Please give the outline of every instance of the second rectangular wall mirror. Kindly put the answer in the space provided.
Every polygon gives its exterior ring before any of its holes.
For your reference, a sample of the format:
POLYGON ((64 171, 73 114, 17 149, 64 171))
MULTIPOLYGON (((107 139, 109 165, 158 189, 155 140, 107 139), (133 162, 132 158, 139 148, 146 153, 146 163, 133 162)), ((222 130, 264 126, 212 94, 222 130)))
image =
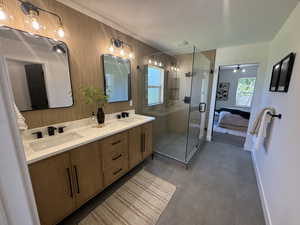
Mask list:
POLYGON ((11 83, 14 98, 16 105, 20 111, 26 111, 55 108, 68 107, 73 106, 73 100, 70 75, 69 66, 68 49, 65 43, 44 37, 39 36, 6 27, 0 27, 0 54, 4 59, 7 69, 8 76, 11 83))
POLYGON ((109 97, 108 102, 111 103, 116 102, 120 102, 129 101, 131 98, 131 84, 130 86, 131 80, 130 81, 131 75, 131 67, 130 60, 115 56, 111 55, 103 55, 102 58, 103 58, 104 76, 105 93, 110 96, 109 97))

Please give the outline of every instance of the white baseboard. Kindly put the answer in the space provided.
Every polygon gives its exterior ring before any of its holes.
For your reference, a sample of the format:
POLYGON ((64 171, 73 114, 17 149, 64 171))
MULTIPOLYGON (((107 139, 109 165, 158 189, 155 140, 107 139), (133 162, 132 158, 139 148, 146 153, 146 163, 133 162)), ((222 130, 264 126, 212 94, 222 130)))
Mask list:
POLYGON ((255 171, 256 178, 259 191, 261 201, 266 225, 272 225, 272 224, 270 213, 268 203, 266 198, 264 188, 263 188, 261 176, 259 170, 257 166, 255 154, 256 153, 252 151, 252 160, 255 171))
POLYGON ((244 147, 244 150, 252 152, 253 146, 251 145, 249 145, 245 143, 243 147, 244 147))
POLYGON ((207 135, 206 140, 209 142, 213 141, 212 140, 212 136, 211 135, 207 135))

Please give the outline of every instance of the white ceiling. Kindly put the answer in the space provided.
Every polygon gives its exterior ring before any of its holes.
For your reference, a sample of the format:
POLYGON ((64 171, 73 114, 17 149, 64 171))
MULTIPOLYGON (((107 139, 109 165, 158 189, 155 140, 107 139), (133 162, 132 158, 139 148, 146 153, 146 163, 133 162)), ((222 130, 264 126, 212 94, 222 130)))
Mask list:
POLYGON ((161 50, 168 51, 172 51, 183 47, 185 41, 201 50, 208 50, 223 47, 258 42, 270 41, 283 24, 291 12, 295 7, 299 0, 184 0, 83 0, 57 0, 117 29, 128 34, 161 50))

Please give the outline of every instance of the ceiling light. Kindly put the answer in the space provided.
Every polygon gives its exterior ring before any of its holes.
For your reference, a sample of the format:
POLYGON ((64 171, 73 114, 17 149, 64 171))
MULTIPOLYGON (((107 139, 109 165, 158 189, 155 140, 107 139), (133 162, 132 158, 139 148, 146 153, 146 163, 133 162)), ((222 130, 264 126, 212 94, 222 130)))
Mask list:
POLYGON ((0 20, 6 20, 7 18, 7 16, 3 6, 1 4, 0 7, 0 20))
POLYGON ((123 56, 125 55, 125 53, 124 49, 121 49, 120 51, 120 55, 123 56))

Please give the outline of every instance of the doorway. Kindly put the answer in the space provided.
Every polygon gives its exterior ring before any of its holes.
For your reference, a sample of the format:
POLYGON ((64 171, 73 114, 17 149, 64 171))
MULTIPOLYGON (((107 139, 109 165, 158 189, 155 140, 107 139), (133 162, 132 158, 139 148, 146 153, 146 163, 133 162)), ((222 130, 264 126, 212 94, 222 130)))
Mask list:
POLYGON ((253 95, 254 97, 256 80, 259 66, 258 64, 240 64, 236 65, 232 65, 220 66, 216 94, 216 100, 215 104, 213 125, 212 134, 212 141, 217 142, 224 143, 243 148, 246 140, 247 132, 249 125, 249 121, 251 114, 253 95))

